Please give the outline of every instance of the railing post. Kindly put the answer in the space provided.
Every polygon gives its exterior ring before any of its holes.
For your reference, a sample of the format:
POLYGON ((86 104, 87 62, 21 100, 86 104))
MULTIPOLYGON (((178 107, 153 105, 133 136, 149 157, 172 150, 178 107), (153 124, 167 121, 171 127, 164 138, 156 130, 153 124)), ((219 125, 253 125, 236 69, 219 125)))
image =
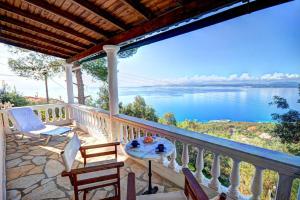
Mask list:
POLYGON ((188 144, 184 143, 183 144, 182 160, 182 167, 184 168, 188 168, 189 159, 188 144))
POLYGON ((220 184, 218 179, 220 175, 220 155, 218 153, 214 153, 214 157, 212 166, 211 170, 212 178, 210 183, 209 186, 214 189, 217 190, 219 189, 219 186, 220 184))
POLYGON ((196 161, 196 177, 201 184, 203 181, 203 175, 202 171, 204 167, 204 161, 203 157, 204 149, 202 147, 198 147, 197 146, 198 150, 196 161))
POLYGON ((300 200, 300 185, 299 183, 298 190, 297 200, 300 200))
POLYGON ((293 177, 282 174, 279 174, 279 180, 277 186, 276 196, 276 200, 289 200, 290 198, 291 190, 293 181, 293 177))
POLYGON ((9 119, 7 110, 6 109, 3 113, 3 122, 4 130, 6 134, 9 133, 11 133, 11 130, 9 124, 9 119))
POLYGON ((240 177, 240 160, 235 159, 231 159, 233 160, 233 164, 232 171, 230 177, 230 182, 231 184, 228 191, 228 196, 232 198, 233 199, 238 199, 239 195, 239 191, 240 177))
POLYGON ((253 178, 251 187, 252 197, 251 199, 254 200, 260 200, 260 196, 262 192, 263 186, 262 174, 263 168, 256 166, 255 165, 256 170, 255 168, 255 174, 253 178))

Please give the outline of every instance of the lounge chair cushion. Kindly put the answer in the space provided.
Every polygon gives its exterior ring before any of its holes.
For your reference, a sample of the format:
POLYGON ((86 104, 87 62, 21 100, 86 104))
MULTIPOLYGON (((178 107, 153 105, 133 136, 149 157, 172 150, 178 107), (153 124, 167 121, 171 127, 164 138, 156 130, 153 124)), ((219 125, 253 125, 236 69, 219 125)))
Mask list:
POLYGON ((19 108, 12 108, 8 110, 9 113, 14 125, 16 126, 17 130, 24 132, 26 132, 44 129, 45 127, 44 123, 41 121, 33 111, 31 108, 27 107, 23 107, 19 108))
POLYGON ((72 168, 73 163, 78 152, 81 144, 79 139, 77 135, 78 134, 74 134, 72 138, 65 147, 64 149, 64 153, 63 151, 62 156, 65 168, 65 171, 70 172, 72 168))
POLYGON ((28 131, 28 133, 33 134, 50 135, 54 136, 56 135, 60 135, 67 132, 71 131, 71 128, 67 127, 60 127, 53 125, 45 125, 45 128, 38 130, 28 131))

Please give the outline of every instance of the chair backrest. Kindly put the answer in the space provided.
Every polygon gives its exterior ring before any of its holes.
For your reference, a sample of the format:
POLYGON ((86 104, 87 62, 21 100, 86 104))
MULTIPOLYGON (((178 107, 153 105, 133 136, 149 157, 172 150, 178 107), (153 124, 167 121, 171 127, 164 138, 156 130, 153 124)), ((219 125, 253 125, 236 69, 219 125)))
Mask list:
POLYGON ((44 124, 33 111, 31 108, 27 107, 21 107, 19 108, 12 108, 8 110, 8 113, 12 122, 16 128, 18 130, 22 132, 26 132, 40 130, 46 127, 45 126, 44 124))
POLYGON ((208 196, 206 194, 199 184, 197 180, 196 180, 194 176, 188 168, 183 168, 182 171, 185 177, 185 181, 184 192, 187 197, 192 200, 209 200, 208 196))
POLYGON ((79 138, 78 138, 77 134, 74 134, 72 138, 65 147, 64 149, 65 150, 61 152, 62 158, 64 163, 65 169, 66 172, 70 172, 72 168, 73 163, 75 160, 75 158, 80 148, 81 143, 80 142, 79 138))

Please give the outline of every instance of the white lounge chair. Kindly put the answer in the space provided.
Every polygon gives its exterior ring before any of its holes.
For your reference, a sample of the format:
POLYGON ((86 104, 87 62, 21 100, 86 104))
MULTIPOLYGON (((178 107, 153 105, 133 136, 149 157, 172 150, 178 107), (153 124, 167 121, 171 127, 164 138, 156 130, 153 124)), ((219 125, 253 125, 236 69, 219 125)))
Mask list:
POLYGON ((38 117, 31 108, 27 107, 22 107, 18 108, 12 108, 8 110, 8 113, 11 120, 13 124, 18 131, 20 131, 23 136, 22 137, 25 135, 31 137, 35 137, 46 136, 47 138, 45 144, 45 146, 49 142, 52 137, 52 136, 59 135, 70 132, 72 129, 68 127, 61 127, 53 125, 45 125, 38 117))

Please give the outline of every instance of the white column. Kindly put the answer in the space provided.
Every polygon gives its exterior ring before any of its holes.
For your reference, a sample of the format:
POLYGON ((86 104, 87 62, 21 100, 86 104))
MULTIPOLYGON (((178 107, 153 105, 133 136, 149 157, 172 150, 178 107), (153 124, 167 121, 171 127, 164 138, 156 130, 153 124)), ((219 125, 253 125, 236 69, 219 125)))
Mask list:
POLYGON ((196 164, 196 173, 195 175, 199 182, 202 183, 203 181, 203 175, 202 171, 204 167, 204 158, 203 160, 204 149, 201 147, 197 147, 198 151, 197 153, 196 164))
POLYGON ((74 97, 73 88, 72 71, 73 64, 66 63, 65 65, 66 77, 67 92, 68 98, 68 103, 74 103, 74 97))
POLYGON ((219 186, 220 184, 218 179, 220 175, 220 155, 218 153, 214 153, 214 157, 212 166, 211 170, 212 178, 210 184, 209 182, 209 187, 210 187, 218 191, 219 190, 219 186))
POLYGON ((117 68, 118 61, 117 60, 117 54, 120 49, 121 48, 115 45, 104 45, 103 48, 107 55, 107 64, 108 72, 109 100, 109 104, 111 124, 111 139, 115 141, 118 139, 118 129, 117 124, 112 121, 112 116, 119 113, 118 89, 117 68))
POLYGON ((279 180, 277 186, 276 196, 276 200, 289 200, 290 198, 291 190, 293 182, 294 177, 285 175, 279 173, 279 180))

